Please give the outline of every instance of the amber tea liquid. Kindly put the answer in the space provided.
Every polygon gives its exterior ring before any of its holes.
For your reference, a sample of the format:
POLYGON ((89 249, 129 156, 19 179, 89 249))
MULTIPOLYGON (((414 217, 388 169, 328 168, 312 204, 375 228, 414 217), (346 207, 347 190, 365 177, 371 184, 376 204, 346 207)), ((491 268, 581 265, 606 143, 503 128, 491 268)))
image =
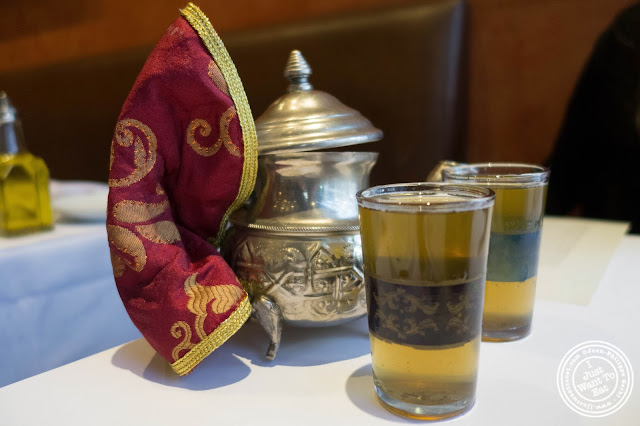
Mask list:
MULTIPOLYGON (((475 396, 489 231, 487 226, 491 213, 491 207, 467 211, 431 212, 392 212, 366 208, 360 205, 360 218, 365 274, 373 372, 376 391, 382 404, 391 411, 408 417, 434 420, 450 417, 465 411, 473 405, 475 396)), ((448 196, 431 202, 436 204, 465 199, 448 196)))
POLYGON ((525 188, 510 187, 504 188, 494 188, 496 195, 492 225, 487 275, 483 323, 483 340, 492 341, 517 340, 530 334, 534 304, 542 221, 547 187, 545 185, 525 188))
POLYGON ((520 339, 530 334, 534 304, 542 223, 548 182, 550 173, 548 169, 538 165, 518 163, 478 163, 450 167, 442 170, 442 177, 446 183, 463 183, 492 189, 496 194, 491 227, 491 235, 487 271, 482 338, 487 341, 507 341, 520 339))

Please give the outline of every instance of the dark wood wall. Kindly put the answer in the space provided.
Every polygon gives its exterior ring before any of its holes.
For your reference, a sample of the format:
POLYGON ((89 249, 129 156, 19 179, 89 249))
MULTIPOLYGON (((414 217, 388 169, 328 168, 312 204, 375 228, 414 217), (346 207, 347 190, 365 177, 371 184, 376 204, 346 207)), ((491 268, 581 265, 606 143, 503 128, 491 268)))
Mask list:
MULTIPOLYGON (((467 134, 469 160, 542 162, 549 154, 573 86, 597 36, 623 7, 630 4, 632 0, 469 0, 468 75, 467 79, 469 104, 467 134)), ((99 0, 60 0, 53 2, 42 0, 23 0, 18 2, 0 1, 0 72, 16 72, 97 55, 114 54, 154 44, 177 15, 178 8, 186 4, 184 0, 153 1, 99 0)), ((207 13, 218 32, 257 27, 309 18, 411 3, 415 0, 247 0, 223 1, 203 0, 196 3, 207 13)))
POLYGON ((575 83, 596 39, 617 13, 633 2, 629 0, 471 0, 470 29, 470 42, 468 154, 471 161, 520 161, 538 163, 543 162, 549 154, 563 118, 565 108, 575 83))

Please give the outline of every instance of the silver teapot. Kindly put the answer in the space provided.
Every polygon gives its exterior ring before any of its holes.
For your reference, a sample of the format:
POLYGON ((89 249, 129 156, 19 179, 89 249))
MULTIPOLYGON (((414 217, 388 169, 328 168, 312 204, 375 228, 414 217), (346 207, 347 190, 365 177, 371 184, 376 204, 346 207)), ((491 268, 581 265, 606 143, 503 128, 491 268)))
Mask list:
POLYGON ((229 229, 222 247, 223 255, 247 289, 251 299, 254 314, 271 338, 266 357, 273 360, 279 347, 283 322, 293 325, 311 327, 335 325, 364 316, 366 308, 356 192, 368 186, 370 172, 379 154, 372 152, 343 152, 318 150, 368 142, 381 139, 382 133, 360 114, 325 92, 314 90, 308 80, 311 70, 299 51, 292 51, 284 73, 290 82, 288 93, 276 100, 256 121, 258 140, 258 174, 254 191, 245 205, 231 216, 229 229))

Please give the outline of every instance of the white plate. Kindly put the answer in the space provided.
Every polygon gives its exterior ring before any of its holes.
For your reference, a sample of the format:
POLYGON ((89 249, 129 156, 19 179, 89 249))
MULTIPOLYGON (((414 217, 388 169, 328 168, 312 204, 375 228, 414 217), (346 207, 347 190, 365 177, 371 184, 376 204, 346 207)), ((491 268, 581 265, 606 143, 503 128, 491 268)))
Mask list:
POLYGON ((52 207, 59 220, 70 221, 106 221, 107 198, 109 189, 106 183, 83 181, 66 181, 52 180, 50 183, 50 190, 52 207))

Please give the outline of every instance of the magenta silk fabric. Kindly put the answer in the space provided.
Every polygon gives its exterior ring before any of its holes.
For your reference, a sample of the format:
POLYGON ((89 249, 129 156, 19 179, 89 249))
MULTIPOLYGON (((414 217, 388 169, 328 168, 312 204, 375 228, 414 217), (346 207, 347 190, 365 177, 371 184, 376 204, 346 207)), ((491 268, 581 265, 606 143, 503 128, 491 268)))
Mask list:
MULTIPOLYGON (((197 34, 186 19, 180 17, 171 26, 150 55, 125 102, 114 132, 110 168, 107 226, 113 266, 118 290, 129 316, 151 345, 172 364, 188 354, 197 344, 210 336, 246 299, 246 294, 229 266, 207 240, 217 235, 224 215, 238 195, 244 164, 243 136, 235 106, 221 72, 197 34)), ((247 318, 244 314, 237 320, 241 323, 247 318)))

